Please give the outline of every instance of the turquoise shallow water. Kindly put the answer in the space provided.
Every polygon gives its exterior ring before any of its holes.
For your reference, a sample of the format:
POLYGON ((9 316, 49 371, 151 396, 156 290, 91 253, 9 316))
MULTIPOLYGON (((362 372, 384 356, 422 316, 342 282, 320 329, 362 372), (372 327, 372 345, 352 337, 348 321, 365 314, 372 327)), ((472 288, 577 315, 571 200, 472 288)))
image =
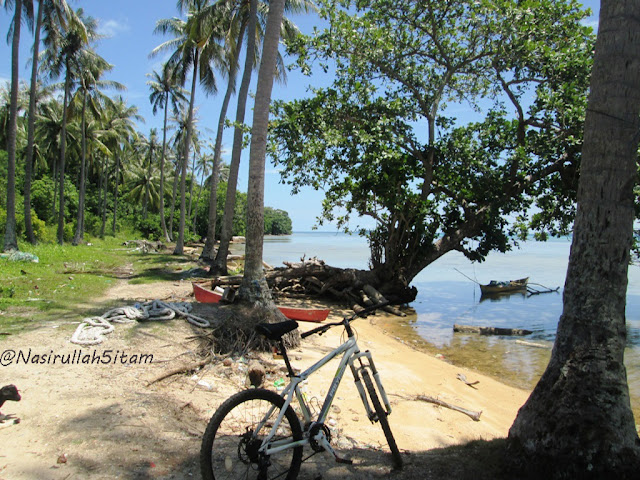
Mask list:
MULTIPOLYGON (((555 338, 557 323, 562 310, 562 294, 568 261, 570 239, 554 239, 547 242, 524 242, 519 248, 505 254, 491 253, 483 263, 473 263, 457 252, 452 252, 435 262, 417 276, 412 284, 418 288, 418 296, 411 305, 417 314, 408 323, 425 341, 456 363, 485 371, 489 370, 496 376, 508 375, 520 386, 532 387, 546 367, 549 351, 516 344, 514 337, 480 337, 453 333, 453 323, 529 329, 534 332, 524 340, 551 346, 555 338), (532 296, 517 294, 495 300, 481 299, 479 287, 466 276, 483 284, 493 280, 505 280, 528 277, 530 282, 552 288, 560 287, 559 292, 532 296)), ((316 256, 332 266, 366 268, 368 264, 368 246, 363 238, 337 233, 315 232, 299 232, 285 237, 266 237, 264 247, 264 260, 271 265, 281 266, 283 261, 299 261, 304 255, 308 258, 316 256)), ((640 405, 640 268, 632 265, 629 270, 629 282, 627 294, 627 316, 628 348, 625 355, 629 384, 634 404, 640 405)))

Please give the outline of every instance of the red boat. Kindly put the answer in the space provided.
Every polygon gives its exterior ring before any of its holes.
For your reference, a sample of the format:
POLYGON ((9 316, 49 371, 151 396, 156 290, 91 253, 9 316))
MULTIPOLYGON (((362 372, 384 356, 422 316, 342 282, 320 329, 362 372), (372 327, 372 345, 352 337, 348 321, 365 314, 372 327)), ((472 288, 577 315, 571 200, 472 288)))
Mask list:
MULTIPOLYGON (((330 312, 330 309, 315 309, 278 306, 279 310, 289 319, 301 321, 314 322, 321 322, 327 318, 330 312)), ((219 303, 222 298, 223 293, 208 289, 196 283, 192 283, 192 285, 196 301, 203 303, 219 303)))

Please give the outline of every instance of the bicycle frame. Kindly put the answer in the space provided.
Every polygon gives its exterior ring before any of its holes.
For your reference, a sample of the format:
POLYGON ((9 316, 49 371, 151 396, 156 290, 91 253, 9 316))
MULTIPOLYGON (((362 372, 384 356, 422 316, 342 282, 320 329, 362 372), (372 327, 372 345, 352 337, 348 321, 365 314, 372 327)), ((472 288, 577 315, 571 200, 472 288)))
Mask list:
MULTIPOLYGON (((299 387, 311 375, 339 355, 344 353, 330 386, 322 407, 315 422, 324 424, 340 383, 348 366, 351 368, 357 388, 370 420, 374 421, 376 415, 369 403, 358 372, 365 368, 370 368, 388 414, 392 411, 390 405, 369 351, 360 352, 355 336, 350 336, 346 341, 300 374, 292 377, 290 382, 285 388, 281 394, 285 401, 269 433, 264 439, 260 448, 267 456, 285 449, 309 444, 309 436, 297 441, 287 439, 271 442, 284 416, 286 410, 292 403, 294 396, 298 399, 304 419, 304 425, 309 425, 313 422, 311 411, 299 387), (361 365, 355 365, 356 360, 361 365), (366 359, 366 364, 361 360, 366 359)), ((258 430, 262 428, 276 407, 273 407, 266 415, 264 420, 258 425, 258 430)))

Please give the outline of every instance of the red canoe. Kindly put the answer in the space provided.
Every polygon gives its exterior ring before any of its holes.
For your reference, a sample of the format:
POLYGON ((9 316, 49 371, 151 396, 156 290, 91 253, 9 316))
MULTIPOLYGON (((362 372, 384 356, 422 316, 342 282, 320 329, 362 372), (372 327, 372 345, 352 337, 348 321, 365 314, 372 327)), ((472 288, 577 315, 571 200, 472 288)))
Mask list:
MULTIPOLYGON (((330 309, 313 309, 278 306, 279 310, 288 318, 294 320, 313 322, 321 322, 327 318, 330 312, 330 309)), ((203 303, 219 303, 222 297, 222 294, 193 283, 192 285, 196 301, 203 303)))

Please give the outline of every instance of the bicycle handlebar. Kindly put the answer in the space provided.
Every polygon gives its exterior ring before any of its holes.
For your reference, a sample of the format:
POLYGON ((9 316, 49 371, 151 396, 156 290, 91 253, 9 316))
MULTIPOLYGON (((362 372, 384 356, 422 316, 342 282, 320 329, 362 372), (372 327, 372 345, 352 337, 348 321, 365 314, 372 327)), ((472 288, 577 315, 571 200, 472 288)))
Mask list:
POLYGON ((353 315, 344 318, 340 321, 327 324, 320 326, 308 331, 301 334, 301 338, 303 339, 317 333, 321 335, 331 328, 335 326, 344 325, 349 323, 357 318, 365 315, 385 306, 389 304, 389 301, 371 306, 365 308, 359 312, 355 312, 353 315))

